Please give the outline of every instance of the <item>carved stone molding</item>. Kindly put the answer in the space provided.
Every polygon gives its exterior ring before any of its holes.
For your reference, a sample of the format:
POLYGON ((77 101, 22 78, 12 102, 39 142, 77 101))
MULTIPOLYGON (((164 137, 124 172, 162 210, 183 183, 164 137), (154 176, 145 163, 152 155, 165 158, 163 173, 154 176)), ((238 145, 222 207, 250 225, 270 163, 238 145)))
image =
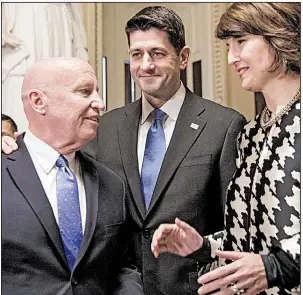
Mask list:
POLYGON ((81 6, 83 14, 83 19, 84 25, 87 35, 87 42, 88 48, 89 62, 94 69, 95 70, 100 89, 102 88, 102 67, 103 45, 102 47, 103 29, 102 15, 103 3, 81 3, 81 6))
POLYGON ((89 62, 95 70, 96 63, 95 65, 95 48, 96 44, 95 43, 95 32, 96 28, 95 13, 95 3, 81 3, 82 12, 83 16, 83 22, 84 26, 87 36, 87 42, 88 50, 89 62))
MULTIPOLYGON (((220 40, 214 37, 213 40, 213 66, 214 78, 213 76, 214 82, 214 101, 220 104, 227 105, 227 57, 225 44, 220 40)), ((212 31, 214 32, 222 14, 226 11, 226 3, 212 3, 212 12, 211 10, 212 16, 212 31)))
POLYGON ((96 19, 95 26, 95 67, 97 78, 98 81, 100 86, 98 87, 102 87, 102 66, 103 46, 103 23, 102 19, 103 9, 103 4, 101 3, 94 3, 95 5, 95 21, 96 19))

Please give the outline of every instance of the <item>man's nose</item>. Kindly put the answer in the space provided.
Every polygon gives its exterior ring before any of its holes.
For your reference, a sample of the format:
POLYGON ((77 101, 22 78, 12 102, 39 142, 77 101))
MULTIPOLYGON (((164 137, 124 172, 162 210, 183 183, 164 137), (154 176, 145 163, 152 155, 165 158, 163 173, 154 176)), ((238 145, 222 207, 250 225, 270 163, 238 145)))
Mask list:
POLYGON ((145 53, 142 59, 141 65, 141 69, 145 71, 148 71, 154 68, 156 66, 153 64, 152 57, 149 55, 151 54, 145 53))
POLYGON ((105 107, 103 100, 100 96, 98 92, 96 90, 91 104, 91 107, 98 110, 98 111, 102 111, 106 108, 105 107))

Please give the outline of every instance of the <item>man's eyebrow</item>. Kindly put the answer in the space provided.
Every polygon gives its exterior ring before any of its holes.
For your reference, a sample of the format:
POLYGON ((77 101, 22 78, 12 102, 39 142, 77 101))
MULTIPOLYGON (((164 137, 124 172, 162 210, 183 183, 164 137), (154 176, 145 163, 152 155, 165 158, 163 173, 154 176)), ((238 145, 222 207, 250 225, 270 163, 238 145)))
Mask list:
POLYGON ((150 50, 158 50, 167 51, 167 49, 163 47, 154 47, 150 50))
POLYGON ((76 84, 81 85, 81 84, 84 85, 90 85, 94 84, 94 81, 89 80, 85 79, 79 79, 76 83, 76 84))
MULTIPOLYGON (((147 51, 147 52, 151 52, 160 51, 163 53, 167 53, 169 52, 166 48, 162 47, 151 47, 153 48, 149 48, 147 51)), ((131 54, 139 52, 143 52, 146 51, 139 48, 132 48, 134 49, 130 49, 129 52, 131 54)))
POLYGON ((77 80, 74 84, 74 89, 77 89, 83 87, 93 87, 94 83, 95 82, 84 79, 81 79, 77 80))
POLYGON ((129 52, 137 51, 141 51, 141 49, 137 48, 131 48, 130 47, 129 52))

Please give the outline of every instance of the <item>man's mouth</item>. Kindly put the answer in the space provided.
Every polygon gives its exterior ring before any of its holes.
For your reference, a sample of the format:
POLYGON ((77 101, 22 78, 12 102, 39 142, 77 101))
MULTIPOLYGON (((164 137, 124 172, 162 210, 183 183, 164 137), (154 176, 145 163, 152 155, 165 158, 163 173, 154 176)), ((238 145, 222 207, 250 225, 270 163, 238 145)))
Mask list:
POLYGON ((99 123, 99 116, 92 116, 90 117, 86 117, 86 119, 87 119, 94 122, 99 123))
POLYGON ((148 78, 159 77, 162 75, 140 75, 140 78, 148 78))

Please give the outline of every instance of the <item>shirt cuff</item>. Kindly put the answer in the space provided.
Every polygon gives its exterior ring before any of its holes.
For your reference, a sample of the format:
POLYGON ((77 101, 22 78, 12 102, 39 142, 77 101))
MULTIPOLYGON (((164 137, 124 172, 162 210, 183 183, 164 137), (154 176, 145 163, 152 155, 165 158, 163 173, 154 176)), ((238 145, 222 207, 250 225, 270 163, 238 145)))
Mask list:
POLYGON ((203 237, 203 242, 202 247, 197 250, 191 254, 186 257, 189 258, 197 260, 199 263, 200 264, 204 265, 210 262, 211 260, 211 245, 209 240, 207 237, 203 237))

